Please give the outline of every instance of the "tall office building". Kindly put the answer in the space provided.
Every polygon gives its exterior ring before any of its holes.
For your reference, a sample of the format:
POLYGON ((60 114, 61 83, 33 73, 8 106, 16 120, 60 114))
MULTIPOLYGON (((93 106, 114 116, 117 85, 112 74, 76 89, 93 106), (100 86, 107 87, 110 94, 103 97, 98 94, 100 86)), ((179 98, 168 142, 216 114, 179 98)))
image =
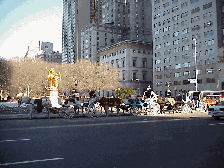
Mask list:
POLYGON ((223 68, 224 34, 224 0, 152 0, 153 9, 152 16, 153 16, 152 20, 154 32, 153 38, 154 60, 154 90, 160 95, 165 95, 165 91, 169 88, 171 91, 173 96, 177 95, 183 91, 196 90, 211 90, 224 89, 224 79, 219 75, 223 73, 224 67, 223 68), (197 82, 190 79, 197 79, 197 82), (198 86, 196 89, 196 82, 198 86))
POLYGON ((81 49, 81 45, 80 41, 81 37, 81 29, 85 27, 85 26, 95 22, 96 23, 101 22, 101 5, 102 5, 100 0, 84 0, 80 1, 76 0, 63 0, 63 11, 62 32, 62 62, 73 63, 79 58, 81 58, 80 49, 81 49))
POLYGON ((81 30, 81 58, 89 59, 94 62, 95 61, 99 61, 99 56, 97 53, 98 50, 103 48, 108 47, 123 41, 128 40, 142 42, 152 42, 151 23, 151 1, 145 0, 102 0, 102 22, 91 24, 87 26, 81 30))

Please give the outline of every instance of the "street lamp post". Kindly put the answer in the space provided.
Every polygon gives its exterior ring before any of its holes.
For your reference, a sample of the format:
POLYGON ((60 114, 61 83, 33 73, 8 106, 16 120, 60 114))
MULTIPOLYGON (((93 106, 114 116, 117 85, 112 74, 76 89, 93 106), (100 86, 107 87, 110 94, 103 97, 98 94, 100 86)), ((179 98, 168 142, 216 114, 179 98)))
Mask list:
POLYGON ((218 69, 217 73, 216 71, 218 80, 217 83, 218 81, 217 85, 217 89, 219 92, 219 77, 221 70, 222 69, 218 69))
POLYGON ((196 84, 196 92, 198 87, 197 76, 197 64, 196 51, 196 38, 193 39, 193 40, 195 43, 195 66, 196 70, 195 74, 196 84))

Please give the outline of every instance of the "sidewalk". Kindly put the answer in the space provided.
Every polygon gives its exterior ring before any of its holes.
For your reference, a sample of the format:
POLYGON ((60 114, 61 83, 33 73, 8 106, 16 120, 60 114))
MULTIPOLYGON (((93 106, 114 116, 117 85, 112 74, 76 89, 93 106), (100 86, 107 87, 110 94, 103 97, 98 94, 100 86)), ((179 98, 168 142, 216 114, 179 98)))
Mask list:
MULTIPOLYGON (((26 119, 31 119, 30 111, 25 108, 15 108, 17 105, 17 103, 15 103, 1 102, 0 105, 7 105, 3 107, 5 108, 0 110, 0 120, 7 120, 26 119)), ((207 112, 202 112, 196 111, 192 113, 176 113, 154 114, 150 113, 147 115, 143 115, 143 113, 142 112, 141 116, 148 116, 165 117, 169 117, 188 118, 211 118, 211 116, 209 116, 207 112)), ((37 113, 35 110, 32 114, 32 119, 47 119, 52 118, 50 119, 62 118, 58 115, 60 114, 56 114, 50 113, 48 117, 48 113, 37 113)), ((83 115, 80 111, 80 114, 76 114, 72 117, 74 118, 85 117, 104 117, 106 116, 105 113, 99 113, 92 115, 83 115)), ((119 116, 126 116, 131 115, 128 113, 119 112, 119 116)), ((111 117, 116 116, 116 112, 111 113, 109 112, 108 116, 111 117)))
POLYGON ((157 116, 172 117, 187 118, 211 118, 211 116, 206 112, 194 111, 196 112, 190 113, 182 113, 184 112, 178 113, 173 113, 175 114, 171 113, 159 114, 154 114, 156 115, 151 114, 148 116, 157 116))
MULTIPOLYGON (((207 112, 195 112, 193 113, 174 113, 156 114, 140 115, 143 116, 147 116, 164 117, 169 117, 186 118, 210 118, 212 117, 208 115, 207 112)), ((30 119, 30 114, 26 113, 20 113, 16 114, 0 114, 0 120, 9 120, 26 119, 30 119)), ((50 117, 48 117, 48 113, 39 113, 36 112, 32 113, 32 119, 55 119, 62 118, 57 114, 50 113, 50 117)), ((86 116, 81 113, 80 114, 76 114, 72 117, 75 118, 86 117, 105 117, 105 113, 99 114, 101 113, 99 113, 92 115, 86 115, 86 116)), ((114 113, 109 113, 109 115, 107 116, 111 117, 116 116, 116 115, 115 111, 114 113)), ((125 113, 121 112, 123 113, 119 113, 119 116, 126 116, 130 114, 125 113)))

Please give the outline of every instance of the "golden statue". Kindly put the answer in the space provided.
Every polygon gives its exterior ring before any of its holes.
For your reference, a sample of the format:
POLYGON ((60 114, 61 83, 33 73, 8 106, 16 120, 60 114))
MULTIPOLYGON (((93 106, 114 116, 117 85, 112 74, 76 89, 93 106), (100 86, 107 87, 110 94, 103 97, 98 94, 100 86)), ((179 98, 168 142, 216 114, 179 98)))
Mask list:
POLYGON ((56 73, 52 67, 48 72, 48 78, 47 78, 49 82, 49 87, 54 87, 58 88, 58 81, 60 78, 61 76, 59 71, 59 74, 56 73))

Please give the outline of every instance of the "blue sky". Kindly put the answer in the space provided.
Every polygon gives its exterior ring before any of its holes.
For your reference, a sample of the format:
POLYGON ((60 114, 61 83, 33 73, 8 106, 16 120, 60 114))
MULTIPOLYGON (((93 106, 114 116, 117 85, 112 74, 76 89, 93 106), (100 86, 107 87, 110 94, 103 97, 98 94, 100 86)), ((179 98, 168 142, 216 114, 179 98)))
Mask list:
POLYGON ((61 52, 62 26, 62 0, 0 0, 0 56, 6 58, 10 58, 18 56, 20 57, 25 55, 28 48, 28 46, 38 46, 39 41, 49 42, 53 43, 54 51, 58 51, 61 52))

